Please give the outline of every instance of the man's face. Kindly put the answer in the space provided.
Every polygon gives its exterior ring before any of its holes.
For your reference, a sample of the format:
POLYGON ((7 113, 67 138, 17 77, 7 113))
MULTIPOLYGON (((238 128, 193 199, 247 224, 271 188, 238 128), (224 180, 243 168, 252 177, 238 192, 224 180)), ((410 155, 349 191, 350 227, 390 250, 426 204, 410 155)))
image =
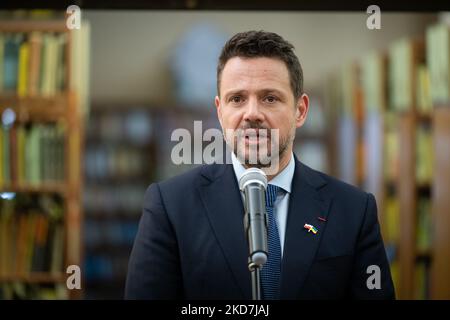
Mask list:
POLYGON ((258 58, 249 58, 233 57, 226 63, 221 75, 220 90, 220 97, 216 96, 215 101, 220 122, 228 145, 232 145, 235 154, 245 155, 245 163, 249 164, 249 154, 258 149, 258 156, 267 155, 273 160, 275 156, 279 156, 280 165, 289 160, 296 128, 302 126, 306 118, 308 107, 308 97, 304 94, 299 99, 295 99, 290 84, 289 72, 284 62, 278 59, 262 57, 258 58), (279 140, 275 135, 271 135, 271 129, 278 129, 279 140), (271 148, 278 149, 278 153, 273 155, 269 152, 271 148), (268 131, 267 136, 262 135, 261 131, 268 131))

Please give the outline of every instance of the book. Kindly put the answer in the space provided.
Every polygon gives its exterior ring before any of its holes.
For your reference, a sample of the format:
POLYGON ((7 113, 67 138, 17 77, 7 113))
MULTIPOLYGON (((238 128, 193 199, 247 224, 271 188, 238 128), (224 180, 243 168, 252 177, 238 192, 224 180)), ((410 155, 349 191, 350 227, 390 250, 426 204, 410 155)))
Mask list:
POLYGON ((365 108, 369 111, 382 111, 386 109, 385 95, 386 97, 385 88, 385 79, 386 79, 383 55, 376 53, 371 53, 362 60, 361 79, 364 96, 364 100, 365 108))
POLYGON ((417 109, 419 113, 427 115, 431 114, 432 109, 433 105, 432 100, 430 84, 430 78, 428 69, 426 65, 422 64, 417 67, 417 73, 416 71, 417 76, 416 83, 416 93, 417 109))
POLYGON ((417 250, 420 252, 425 252, 431 248, 431 238, 432 240, 431 231, 432 227, 431 220, 431 202, 429 198, 425 198, 421 197, 418 202, 417 219, 417 231, 416 235, 417 243, 417 250))
POLYGON ((411 40, 407 39, 401 39, 392 44, 389 49, 389 59, 390 63, 389 70, 389 87, 390 97, 389 102, 392 108, 398 111, 405 111, 414 107, 413 94, 413 90, 414 86, 413 81, 414 77, 413 70, 413 46, 411 40))
POLYGON ((419 185, 430 184, 432 180, 433 174, 434 153, 433 140, 431 129, 423 125, 419 125, 416 130, 416 180, 419 185))
POLYGON ((9 34, 5 38, 4 53, 3 76, 3 92, 15 92, 17 88, 17 82, 19 62, 19 51, 22 40, 22 34, 17 34, 13 35, 9 34))
POLYGON ((39 95, 40 82, 39 82, 41 70, 41 64, 42 42, 42 33, 35 31, 31 33, 29 38, 30 52, 30 57, 28 83, 28 93, 31 97, 39 95))
POLYGON ((447 104, 450 100, 450 30, 448 26, 444 24, 437 24, 428 28, 426 32, 426 44, 427 64, 430 74, 430 90, 431 98, 434 104, 447 104))
POLYGON ((23 97, 27 96, 28 92, 28 80, 29 64, 29 60, 30 50, 29 43, 24 41, 21 44, 19 49, 18 68, 17 92, 18 97, 23 97))

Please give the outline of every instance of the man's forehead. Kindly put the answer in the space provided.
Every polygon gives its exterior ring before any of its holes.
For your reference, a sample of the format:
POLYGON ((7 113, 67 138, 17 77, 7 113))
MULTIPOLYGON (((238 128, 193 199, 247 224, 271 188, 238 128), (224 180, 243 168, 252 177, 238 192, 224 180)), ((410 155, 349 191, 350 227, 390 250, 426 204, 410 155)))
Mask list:
POLYGON ((249 58, 243 57, 234 57, 229 59, 225 65, 222 73, 230 73, 257 74, 262 72, 267 73, 280 73, 288 75, 288 70, 285 64, 282 60, 276 58, 264 57, 249 58))
POLYGON ((225 87, 234 87, 239 84, 260 84, 264 83, 267 87, 289 86, 289 73, 283 61, 272 58, 248 58, 234 57, 228 61, 224 68, 222 75, 221 84, 225 87))

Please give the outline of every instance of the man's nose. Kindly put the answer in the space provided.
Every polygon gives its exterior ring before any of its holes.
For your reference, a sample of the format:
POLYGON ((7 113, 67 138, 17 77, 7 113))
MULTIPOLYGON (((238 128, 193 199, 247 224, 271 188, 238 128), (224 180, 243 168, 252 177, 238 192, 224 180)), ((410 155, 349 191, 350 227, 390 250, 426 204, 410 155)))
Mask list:
POLYGON ((264 120, 264 116, 256 99, 250 99, 247 103, 243 120, 248 121, 255 122, 253 121, 258 121, 262 122, 264 120))

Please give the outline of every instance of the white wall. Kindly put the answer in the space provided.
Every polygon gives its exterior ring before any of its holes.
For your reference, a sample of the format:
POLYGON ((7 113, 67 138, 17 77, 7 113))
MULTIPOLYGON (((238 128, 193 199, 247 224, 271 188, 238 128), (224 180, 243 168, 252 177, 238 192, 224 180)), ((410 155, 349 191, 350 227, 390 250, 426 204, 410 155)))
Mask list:
POLYGON ((374 49, 379 50, 385 48, 394 40, 404 36, 414 36, 423 31, 425 25, 433 20, 435 15, 414 13, 403 14, 393 13, 382 13, 381 30, 367 30, 366 25, 367 13, 346 13, 332 12, 328 13, 282 12, 254 12, 150 11, 85 11, 82 16, 90 21, 92 30, 91 93, 93 102, 124 102, 145 103, 166 102, 171 95, 171 80, 167 65, 167 55, 184 30, 196 23, 206 21, 215 23, 224 31, 231 35, 237 32, 253 29, 259 29, 276 32, 294 44, 304 70, 305 82, 305 89, 319 89, 325 75, 342 64, 357 58, 374 49))

